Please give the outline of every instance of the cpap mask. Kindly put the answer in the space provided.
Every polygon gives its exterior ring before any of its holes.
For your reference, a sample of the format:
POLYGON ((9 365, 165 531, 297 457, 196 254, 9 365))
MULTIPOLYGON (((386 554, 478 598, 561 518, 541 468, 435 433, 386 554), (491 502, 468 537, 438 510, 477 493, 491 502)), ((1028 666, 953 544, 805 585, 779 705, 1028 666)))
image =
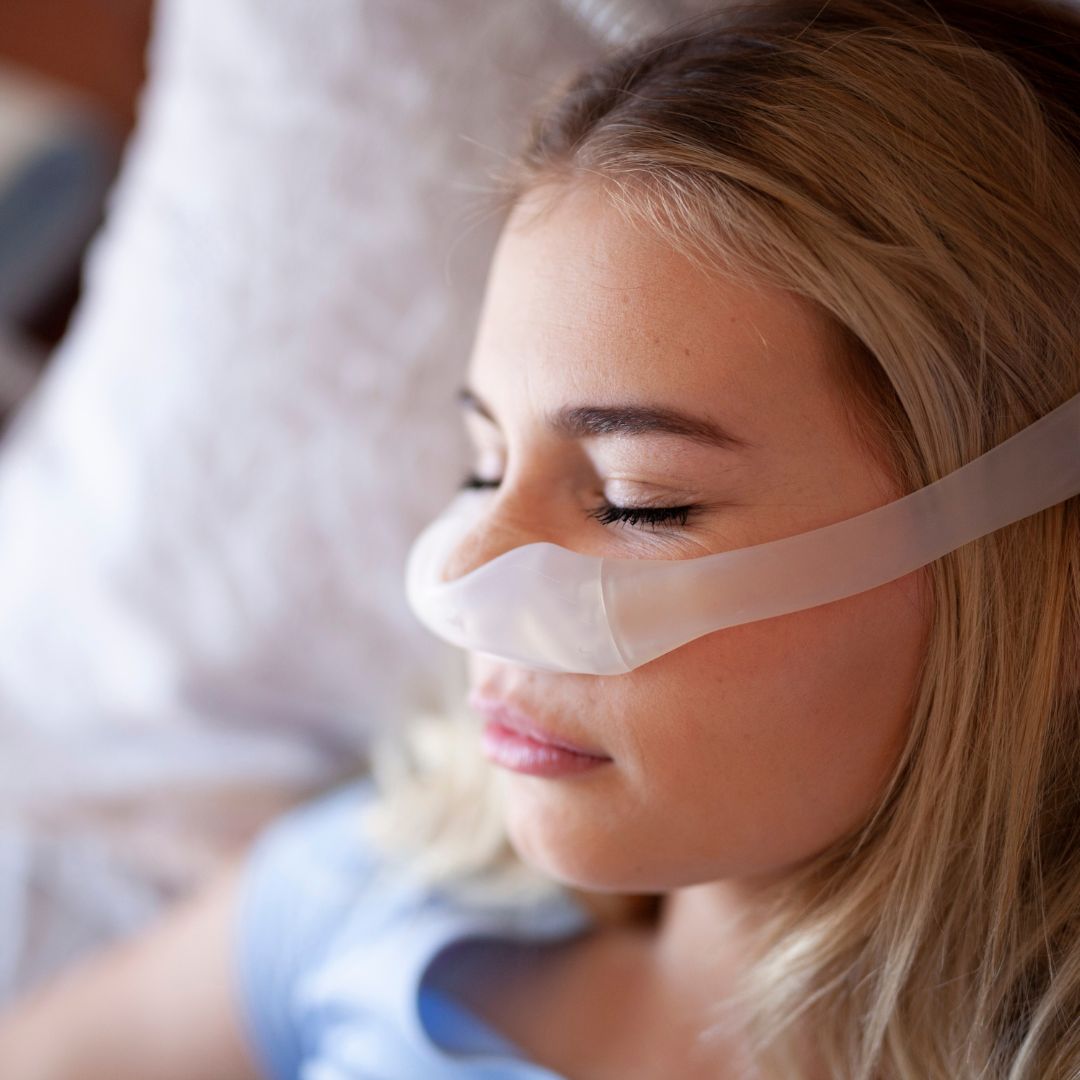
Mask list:
POLYGON ((619 559, 581 554, 548 542, 531 543, 509 550, 457 579, 444 581, 440 572, 457 545, 482 518, 488 500, 483 490, 464 490, 414 541, 406 565, 406 595, 412 610, 429 629, 452 644, 527 667, 558 672, 606 675, 626 673, 702 635, 732 626, 802 610, 857 594, 904 576, 967 543, 1080 493, 1080 397, 1079 393, 1006 441, 932 484, 875 509, 827 526, 758 545, 683 560, 619 559))

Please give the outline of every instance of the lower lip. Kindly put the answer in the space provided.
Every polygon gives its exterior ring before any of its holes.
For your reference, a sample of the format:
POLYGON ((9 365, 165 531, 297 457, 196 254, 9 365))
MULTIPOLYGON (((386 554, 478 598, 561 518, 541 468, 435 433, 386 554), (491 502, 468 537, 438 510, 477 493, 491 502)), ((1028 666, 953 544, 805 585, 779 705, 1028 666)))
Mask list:
POLYGON ((583 772, 608 763, 611 759, 576 753, 556 746, 531 739, 495 721, 488 721, 482 730, 482 746, 485 756, 494 763, 517 772, 537 776, 554 777, 583 772))

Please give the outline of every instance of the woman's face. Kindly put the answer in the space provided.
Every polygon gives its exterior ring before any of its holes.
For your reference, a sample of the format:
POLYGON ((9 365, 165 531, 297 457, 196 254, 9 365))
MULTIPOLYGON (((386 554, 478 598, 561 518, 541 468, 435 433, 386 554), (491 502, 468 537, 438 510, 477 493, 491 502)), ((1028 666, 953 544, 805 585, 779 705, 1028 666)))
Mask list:
MULTIPOLYGON (((467 380, 477 403, 465 408, 480 479, 501 481, 487 498, 486 513, 450 557, 444 576, 455 577, 515 546, 546 540, 580 552, 617 558, 686 559, 786 537, 860 514, 904 494, 860 449, 845 423, 830 371, 830 341, 822 315, 795 295, 707 277, 645 230, 632 229, 593 187, 568 190, 548 216, 526 223, 519 208, 510 218, 495 254, 467 380), (646 429, 575 437, 549 427, 548 418, 566 407, 658 408, 719 426, 740 441, 724 445, 646 429), (608 503, 623 507, 692 507, 683 523, 604 523, 590 512, 608 503)), ((625 675, 601 676, 540 672, 477 654, 469 657, 473 691, 510 700, 549 732, 606 754, 612 761, 585 772, 550 779, 498 768, 509 834, 521 857, 558 880, 587 889, 653 892, 724 878, 772 876, 815 853, 865 818, 904 742, 928 615, 919 571, 891 583, 827 605, 709 633, 625 675)))

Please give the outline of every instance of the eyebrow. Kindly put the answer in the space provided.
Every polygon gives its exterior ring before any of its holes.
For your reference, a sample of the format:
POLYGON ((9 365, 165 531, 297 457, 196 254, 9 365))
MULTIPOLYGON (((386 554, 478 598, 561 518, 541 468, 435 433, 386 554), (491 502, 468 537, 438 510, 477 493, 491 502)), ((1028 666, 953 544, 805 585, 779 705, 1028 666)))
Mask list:
MULTIPOLYGON (((714 421, 669 408, 631 405, 621 406, 581 405, 563 407, 546 415, 547 426, 561 437, 577 439, 609 435, 632 436, 657 433, 673 435, 708 446, 731 450, 748 449, 756 445, 732 433, 714 421)), ((498 425, 493 413, 478 395, 468 387, 462 387, 458 392, 458 403, 498 425)))

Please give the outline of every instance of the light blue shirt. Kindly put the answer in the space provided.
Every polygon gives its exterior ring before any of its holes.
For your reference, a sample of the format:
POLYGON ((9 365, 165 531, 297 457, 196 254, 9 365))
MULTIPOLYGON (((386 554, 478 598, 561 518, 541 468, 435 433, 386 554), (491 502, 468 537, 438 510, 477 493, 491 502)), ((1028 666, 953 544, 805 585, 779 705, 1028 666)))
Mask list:
POLYGON ((245 863, 234 939, 242 1021, 266 1080, 566 1080, 558 1074, 529 1061, 519 1049, 424 977, 439 952, 469 935, 535 942, 564 940, 589 930, 593 917, 565 892, 525 905, 474 906, 436 890, 422 889, 399 874, 375 874, 386 866, 364 841, 357 823, 361 804, 376 794, 371 779, 365 778, 340 787, 284 814, 259 834, 245 863))

